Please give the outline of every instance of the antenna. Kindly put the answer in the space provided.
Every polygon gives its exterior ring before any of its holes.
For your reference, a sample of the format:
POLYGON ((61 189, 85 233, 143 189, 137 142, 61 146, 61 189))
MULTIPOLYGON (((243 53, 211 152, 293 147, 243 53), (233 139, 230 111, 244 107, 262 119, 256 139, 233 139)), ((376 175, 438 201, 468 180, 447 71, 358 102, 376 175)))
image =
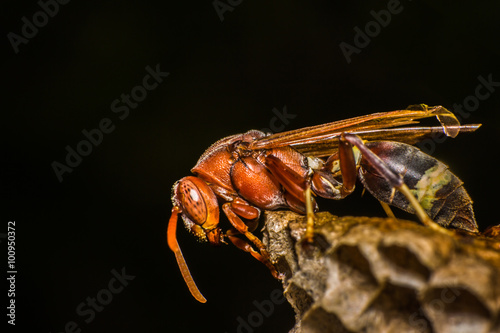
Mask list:
POLYGON ((191 275, 176 238, 176 231, 178 216, 181 210, 178 206, 174 206, 172 210, 172 214, 169 221, 167 231, 167 241, 170 248, 174 253, 178 265, 181 273, 188 288, 194 298, 198 301, 205 304, 207 300, 206 300, 197 287, 191 275))

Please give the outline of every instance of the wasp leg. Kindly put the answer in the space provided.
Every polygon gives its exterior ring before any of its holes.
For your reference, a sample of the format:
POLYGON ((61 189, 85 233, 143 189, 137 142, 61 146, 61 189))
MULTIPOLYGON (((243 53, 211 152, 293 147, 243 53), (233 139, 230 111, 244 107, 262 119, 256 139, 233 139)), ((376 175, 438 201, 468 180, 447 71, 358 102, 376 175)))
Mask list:
POLYGON ((379 202, 384 210, 386 214, 389 218, 393 218, 394 219, 396 218, 392 210, 388 204, 379 200, 379 202))
MULTIPOLYGON (((354 191, 357 175, 357 164, 352 145, 347 141, 343 140, 339 140, 339 148, 338 153, 331 156, 327 161, 323 169, 315 171, 311 179, 311 184, 315 193, 327 199, 342 199, 354 191), (338 182, 331 173, 333 161, 338 159, 339 162, 340 172, 342 176, 342 183, 338 182)), ((314 212, 312 208, 311 197, 311 189, 308 185, 304 193, 307 211, 307 224, 305 236, 305 240, 310 243, 313 241, 314 227, 314 212)))
POLYGON ((235 198, 230 204, 233 212, 237 215, 249 221, 244 222, 247 227, 249 232, 253 232, 257 229, 259 222, 258 220, 260 216, 260 210, 257 209, 249 205, 247 202, 240 198, 235 198))
POLYGON ((311 195, 311 189, 308 185, 304 193, 304 196, 306 204, 306 230, 303 238, 305 242, 311 244, 313 241, 314 236, 314 232, 315 216, 313 208, 313 199, 311 195))
POLYGON ((358 150, 356 155, 356 157, 352 145, 348 142, 339 140, 339 147, 337 152, 330 156, 321 168, 313 171, 311 178, 311 190, 316 194, 324 198, 338 200, 343 199, 354 191, 358 172, 357 169, 358 161, 360 156, 358 150), (336 179, 341 176, 342 180, 341 182, 336 179))
POLYGON ((261 262, 265 265, 270 269, 272 275, 278 280, 281 276, 274 266, 267 257, 262 255, 253 248, 251 243, 243 239, 228 234, 227 236, 230 241, 238 248, 244 251, 249 253, 256 259, 261 262))
POLYGON ((343 186, 342 187, 342 196, 344 197, 353 192, 354 191, 357 175, 356 162, 352 146, 350 142, 342 140, 342 136, 339 140, 339 160, 342 177, 343 186))
POLYGON ((251 244, 246 241, 230 235, 228 235, 229 240, 237 247, 249 253, 258 260, 268 267, 275 278, 279 278, 280 276, 270 259, 269 254, 265 246, 249 229, 248 225, 245 224, 238 215, 247 218, 244 216, 258 218, 261 212, 256 208, 251 206, 241 199, 235 203, 230 202, 223 204, 222 208, 228 219, 237 232, 244 235, 258 250, 258 254, 252 247, 251 244))
POLYGON ((289 206, 295 211, 302 214, 306 213, 307 221, 306 231, 303 238, 305 242, 309 243, 313 242, 315 218, 314 212, 318 210, 317 204, 311 193, 311 186, 306 177, 302 177, 284 163, 278 158, 272 155, 268 155, 266 161, 266 165, 271 172, 285 189, 285 197, 289 206))
POLYGON ((408 187, 403 181, 401 176, 396 174, 374 153, 370 149, 364 145, 363 141, 359 137, 355 135, 343 133, 340 139, 342 141, 346 141, 355 146, 359 149, 365 160, 375 168, 379 174, 383 176, 390 185, 400 191, 409 201, 415 210, 415 213, 423 224, 435 230, 447 233, 449 231, 440 226, 431 219, 429 217, 408 187))
MULTIPOLYGON (((272 155, 266 156, 266 166, 277 180, 285 189, 285 199, 292 210, 303 215, 307 210, 304 194, 309 182, 307 177, 299 174, 293 170, 277 157, 272 155)), ((312 198, 312 203, 315 212, 318 208, 318 207, 314 199, 312 198)))

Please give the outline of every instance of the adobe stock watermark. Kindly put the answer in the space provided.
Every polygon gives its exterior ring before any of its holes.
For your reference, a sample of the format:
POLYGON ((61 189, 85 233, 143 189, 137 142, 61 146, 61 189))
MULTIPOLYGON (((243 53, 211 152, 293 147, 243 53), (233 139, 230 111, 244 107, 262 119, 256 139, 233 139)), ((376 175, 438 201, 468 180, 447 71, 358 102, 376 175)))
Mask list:
MULTIPOLYGON (((115 297, 123 291, 125 287, 129 285, 129 282, 135 279, 135 276, 126 273, 124 266, 119 273, 115 268, 110 271, 113 277, 108 281, 107 285, 96 293, 95 297, 88 297, 78 305, 75 310, 77 314, 85 324, 89 324, 96 318, 96 314, 102 312, 106 306, 110 304, 115 297)), ((69 321, 64 325, 64 329, 59 333, 82 333, 81 322, 80 324, 75 321, 69 321)))
POLYGON ((261 301, 254 300, 252 303, 256 309, 252 311, 244 318, 240 316, 237 317, 238 326, 236 330, 237 333, 253 333, 255 329, 263 325, 265 318, 269 318, 274 312, 277 305, 283 304, 286 300, 281 289, 274 289, 270 294, 269 299, 261 301))
MULTIPOLYGON (((461 124, 465 118, 466 119, 470 117, 471 113, 476 111, 480 107, 480 102, 488 99, 495 91, 497 87, 500 87, 500 82, 493 81, 491 72, 486 78, 480 75, 477 78, 479 82, 474 89, 474 93, 464 98, 461 104, 455 103, 454 102, 452 111, 461 124)), ((436 148, 436 143, 441 143, 450 138, 443 133, 438 133, 431 138, 423 140, 419 143, 415 145, 425 153, 431 155, 433 154, 436 148)))
POLYGON ((242 0, 226 0, 226 2, 225 2, 221 0, 213 0, 212 4, 221 22, 225 21, 224 20, 224 13, 228 11, 231 12, 244 1, 242 0))
POLYGON ((267 133, 277 133, 283 131, 290 122, 290 120, 296 118, 297 114, 288 113, 286 104, 281 111, 276 108, 273 108, 272 111, 275 116, 271 118, 269 124, 269 128, 262 128, 261 131, 267 133))
MULTIPOLYGON (((59 182, 63 182, 63 177, 66 173, 70 173, 83 162, 83 158, 91 154, 94 148, 99 146, 104 141, 104 134, 110 134, 115 130, 116 126, 114 122, 109 117, 104 117, 98 123, 98 127, 88 130, 84 128, 81 132, 84 138, 73 147, 69 145, 65 146, 66 154, 64 162, 52 161, 51 166, 59 182)), ((144 101, 150 92, 157 88, 170 73, 160 71, 160 64, 157 64, 155 68, 148 66, 144 67, 147 73, 143 78, 141 84, 135 86, 131 89, 130 94, 121 93, 120 98, 113 100, 110 106, 111 111, 122 121, 128 117, 131 109, 136 109, 140 102, 144 101)))
POLYGON ((71 0, 41 0, 37 2, 40 10, 31 15, 31 18, 24 16, 20 19, 23 23, 20 29, 20 34, 8 32, 7 37, 13 49, 15 54, 18 54, 20 45, 25 44, 25 45, 38 34, 39 30, 47 25, 49 21, 59 13, 60 5, 67 5, 71 0))
POLYGON ((353 45, 346 42, 341 42, 339 46, 348 64, 350 64, 352 60, 351 58, 353 54, 358 54, 369 45, 372 39, 376 37, 381 33, 382 29, 387 27, 391 22, 393 16, 401 13, 404 9, 399 0, 389 0, 385 9, 377 11, 371 10, 370 14, 375 20, 368 21, 364 26, 363 30, 357 26, 354 27, 355 34, 353 40, 353 45))

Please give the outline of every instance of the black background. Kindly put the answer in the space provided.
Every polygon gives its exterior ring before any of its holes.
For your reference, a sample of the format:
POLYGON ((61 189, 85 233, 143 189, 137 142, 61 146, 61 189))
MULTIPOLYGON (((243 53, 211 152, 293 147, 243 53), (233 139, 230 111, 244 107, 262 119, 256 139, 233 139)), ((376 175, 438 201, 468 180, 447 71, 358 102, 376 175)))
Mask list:
MULTIPOLYGON (((296 115, 284 129, 288 130, 374 112, 395 110, 413 104, 443 105, 451 109, 476 91, 479 75, 500 83, 498 68, 499 50, 498 2, 400 1, 402 9, 348 64, 339 46, 342 41, 354 45, 354 26, 363 29, 373 18, 369 11, 387 9, 388 1, 333 2, 325 1, 244 1, 224 13, 222 22, 211 2, 123 1, 73 1, 59 7, 59 12, 15 53, 6 35, 10 32, 20 35, 24 16, 30 20, 41 7, 34 1, 9 1, 3 3, 1 18, 3 31, 2 96, 2 188, 4 207, 0 232, 7 233, 7 221, 16 220, 16 328, 29 328, 41 332, 63 332, 68 321, 74 321, 83 332, 237 332, 238 316, 245 318, 256 310, 253 300, 264 301, 279 286, 263 265, 232 246, 215 248, 199 243, 180 226, 177 235, 190 269, 209 303, 199 304, 189 294, 165 241, 166 223, 170 215, 170 185, 187 174, 208 145, 227 135, 270 126, 274 108, 296 115), (64 163, 67 145, 74 147, 83 139, 82 130, 96 128, 102 118, 111 118, 115 127, 88 156, 59 182, 51 166, 54 161, 64 163), (171 74, 122 120, 110 108, 111 102, 141 83, 147 67, 157 67, 171 74), (89 323, 75 311, 78 305, 108 286, 114 269, 136 277, 89 323)), ((476 218, 481 226, 500 223, 494 214, 498 204, 496 192, 500 86, 472 112, 466 122, 484 124, 480 131, 438 144, 433 154, 448 165, 462 179, 475 203, 476 218)), ((320 201, 321 208, 340 215, 384 216, 382 210, 373 198, 358 191, 339 203, 320 201)), ((278 306, 254 332, 287 332, 293 325, 293 311, 287 303, 278 306)), ((1 239, 2 252, 6 253, 6 239, 1 239)))

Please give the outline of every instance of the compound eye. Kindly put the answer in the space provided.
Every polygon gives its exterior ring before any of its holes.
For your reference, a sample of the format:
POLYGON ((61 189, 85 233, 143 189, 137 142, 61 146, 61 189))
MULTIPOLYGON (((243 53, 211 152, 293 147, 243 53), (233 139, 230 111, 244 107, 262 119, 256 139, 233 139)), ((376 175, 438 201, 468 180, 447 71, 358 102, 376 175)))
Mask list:
POLYGON ((177 190, 180 197, 184 212, 192 221, 201 226, 206 221, 207 217, 207 208, 203 197, 198 187, 191 180, 185 179, 179 183, 177 190))

